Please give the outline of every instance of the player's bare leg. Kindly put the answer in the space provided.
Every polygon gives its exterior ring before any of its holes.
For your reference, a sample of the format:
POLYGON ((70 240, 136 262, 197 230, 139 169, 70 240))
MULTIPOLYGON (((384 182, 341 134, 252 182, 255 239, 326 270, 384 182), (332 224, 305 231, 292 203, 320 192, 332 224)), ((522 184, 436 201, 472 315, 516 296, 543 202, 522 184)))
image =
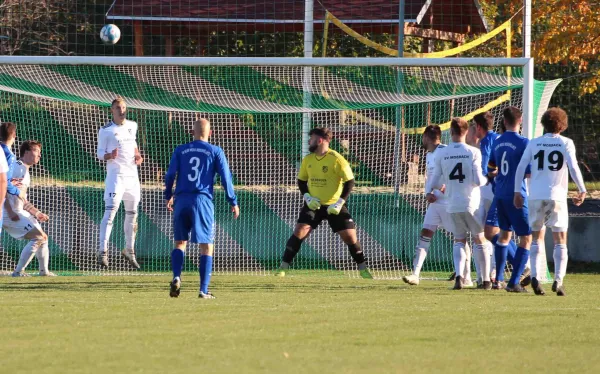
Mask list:
POLYGON ((213 245, 214 244, 206 243, 204 244, 199 244, 200 248, 201 256, 199 269, 200 275, 200 285, 199 298, 208 299, 214 299, 215 297, 208 289, 212 273, 212 260, 214 248, 213 245))
MULTIPOLYGON (((36 254, 45 246, 47 247, 47 243, 48 239, 46 234, 36 228, 32 228, 23 238, 29 241, 22 251, 17 265, 12 275, 13 277, 26 276, 24 271, 36 254)), ((40 271, 44 265, 44 261, 46 264, 44 270, 48 272, 47 267, 47 261, 42 258, 40 265, 40 271)))
POLYGON ((300 250, 302 242, 309 236, 312 230, 311 226, 306 224, 297 223, 294 228, 293 234, 288 240, 286 244, 286 248, 284 252, 282 261, 279 268, 274 275, 284 277, 292 262, 295 257, 300 250))
POLYGON ((371 279, 373 278, 369 270, 366 265, 364 254, 360 243, 357 237, 356 229, 346 229, 338 232, 338 234, 347 246, 351 256, 357 264, 359 272, 361 277, 365 279, 371 279))
POLYGON ((413 268, 411 274, 402 278, 404 282, 410 285, 418 285, 420 282, 419 278, 420 276, 420 272, 428 252, 432 238, 433 238, 435 231, 427 228, 422 228, 419 238, 417 246, 415 247, 415 251, 413 261, 413 268))
POLYGON ((140 269, 140 265, 138 263, 136 259, 134 247, 135 247, 135 240, 137 229, 137 223, 138 209, 139 201, 134 201, 124 200, 125 213, 124 230, 125 235, 126 247, 122 252, 123 257, 136 269, 140 269))
POLYGON ((181 274, 183 267, 185 257, 185 253, 187 245, 187 241, 174 241, 174 248, 171 254, 171 258, 173 273, 173 278, 170 284, 170 291, 169 293, 170 297, 177 297, 180 295, 181 283, 181 274))

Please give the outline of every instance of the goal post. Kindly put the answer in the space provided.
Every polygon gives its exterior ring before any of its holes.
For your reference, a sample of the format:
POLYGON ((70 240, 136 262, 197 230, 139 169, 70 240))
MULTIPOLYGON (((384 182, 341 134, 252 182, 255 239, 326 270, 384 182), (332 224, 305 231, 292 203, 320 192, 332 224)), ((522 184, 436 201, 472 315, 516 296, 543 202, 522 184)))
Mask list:
MULTIPOLYGON (((139 123, 138 143, 145 160, 140 169, 142 192, 136 249, 142 269, 136 272, 117 256, 124 245, 122 209, 117 215, 109 244, 110 266, 108 273, 121 274, 168 272, 172 235, 171 218, 162 201, 163 178, 174 147, 191 140, 192 121, 199 116, 207 117, 213 125, 212 141, 223 148, 231 166, 243 216, 236 222, 231 219, 222 191, 217 187, 215 201, 216 211, 215 272, 267 274, 279 264, 286 240, 291 233, 303 200, 296 188, 297 171, 305 141, 306 118, 310 118, 310 126, 329 126, 335 134, 331 146, 351 163, 358 184, 348 203, 373 274, 378 278, 398 278, 409 272, 426 205, 423 197, 424 159, 420 136, 426 123, 440 124, 448 141, 449 120, 456 115, 470 120, 476 113, 490 109, 498 122, 502 109, 511 104, 524 109, 524 131, 532 127, 558 82, 534 82, 531 58, 173 58, 151 57, 56 57, 0 56, 0 120, 16 122, 18 142, 32 138, 44 143, 41 164, 32 168, 31 200, 51 217, 44 227, 50 237, 51 270, 61 273, 102 274, 95 260, 100 220, 104 211, 103 193, 104 164, 95 158, 96 139, 99 128, 110 119, 109 105, 116 96, 123 96, 128 105, 128 118, 139 123), (393 161, 400 131, 408 160, 395 166, 393 161), (397 107, 403 107, 404 126, 396 126, 397 107), (400 180, 398 205, 395 190, 395 180, 400 180)), ((316 274, 357 274, 345 244, 324 224, 307 239, 293 266, 296 270, 316 274)), ((446 277, 452 270, 452 250, 448 233, 437 233, 424 266, 424 275, 434 278, 446 277)), ((3 234, 0 270, 11 271, 23 244, 3 234)), ((197 246, 189 247, 186 270, 194 270, 200 257, 197 246)))

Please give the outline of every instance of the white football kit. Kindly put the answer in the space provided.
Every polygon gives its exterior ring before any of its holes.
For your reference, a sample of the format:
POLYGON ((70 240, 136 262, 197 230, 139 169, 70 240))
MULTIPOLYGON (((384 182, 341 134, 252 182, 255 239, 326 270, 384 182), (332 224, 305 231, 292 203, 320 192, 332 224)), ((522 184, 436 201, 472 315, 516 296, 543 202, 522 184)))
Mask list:
POLYGON ((478 149, 463 143, 451 143, 436 155, 432 187, 438 187, 443 177, 446 185, 447 212, 451 214, 453 225, 453 233, 456 239, 465 239, 469 232, 474 235, 482 233, 484 219, 481 204, 481 194, 480 187, 487 183, 487 179, 483 176, 481 168, 481 154, 478 149))
POLYGON ((522 180, 527 166, 531 164, 531 175, 529 185, 529 222, 533 231, 540 231, 545 225, 552 228, 553 232, 565 232, 568 228, 568 208, 567 204, 569 172, 580 192, 586 192, 581 172, 577 162, 575 147, 572 140, 558 134, 546 134, 532 140, 525 150, 516 172, 516 180, 522 180))
MULTIPOLYGON (((6 198, 10 205, 14 213, 16 213, 19 218, 17 221, 13 221, 8 215, 7 211, 3 208, 3 217, 2 228, 15 239, 21 239, 30 231, 35 228, 41 232, 43 231, 37 219, 28 212, 23 209, 24 202, 19 198, 19 196, 7 194, 6 198)), ((31 183, 29 169, 21 160, 17 160, 13 168, 12 179, 21 179, 21 184, 20 191, 27 191, 31 183)))
MULTIPOLYGON (((118 125, 112 121, 108 123, 99 131, 97 155, 100 160, 104 160, 104 155, 118 148, 118 157, 107 161, 107 172, 104 197, 105 203, 105 213, 100 226, 99 255, 106 256, 108 249, 108 243, 112 229, 114 219, 122 200, 125 206, 125 215, 124 228, 127 254, 134 255, 135 234, 137 229, 137 211, 141 196, 141 189, 138 176, 137 166, 135 162, 135 151, 137 147, 136 137, 138 125, 134 121, 125 120, 122 125, 118 125)), ((138 269, 139 265, 135 263, 138 269)))
POLYGON ((432 193, 436 196, 437 200, 433 203, 428 205, 424 219, 423 228, 435 232, 439 226, 452 233, 452 222, 450 215, 447 211, 447 200, 445 194, 434 188, 431 184, 435 167, 435 162, 436 158, 440 153, 447 146, 443 144, 439 144, 435 150, 426 154, 426 173, 425 194, 432 193))
POLYGON ((105 154, 110 153, 115 149, 118 149, 118 155, 116 159, 107 160, 107 174, 105 182, 105 188, 104 199, 107 204, 111 203, 116 206, 120 204, 121 200, 132 201, 137 205, 140 199, 140 188, 137 165, 135 163, 135 150, 137 146, 136 138, 138 126, 136 122, 125 120, 124 124, 119 126, 112 121, 108 123, 99 131, 97 155, 100 160, 104 160, 105 154))

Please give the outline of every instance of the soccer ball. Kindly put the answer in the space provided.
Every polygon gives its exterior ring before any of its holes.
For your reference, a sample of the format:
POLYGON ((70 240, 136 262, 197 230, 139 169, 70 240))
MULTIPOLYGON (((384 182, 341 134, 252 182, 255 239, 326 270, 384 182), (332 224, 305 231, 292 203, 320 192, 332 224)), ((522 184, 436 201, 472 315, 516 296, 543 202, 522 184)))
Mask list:
POLYGON ((121 34, 120 30, 116 25, 112 24, 107 24, 101 29, 100 33, 100 37, 102 41, 106 44, 110 44, 113 45, 117 43, 119 41, 121 34))

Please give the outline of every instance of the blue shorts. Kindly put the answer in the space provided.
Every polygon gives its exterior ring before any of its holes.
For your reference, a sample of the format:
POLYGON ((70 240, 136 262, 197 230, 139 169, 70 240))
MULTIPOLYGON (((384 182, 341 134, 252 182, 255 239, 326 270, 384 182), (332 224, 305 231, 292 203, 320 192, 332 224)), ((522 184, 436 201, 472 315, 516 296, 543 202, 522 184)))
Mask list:
POLYGON ((514 206, 512 198, 495 198, 497 210, 499 226, 501 230, 508 231, 514 230, 517 236, 526 236, 531 234, 531 228, 529 224, 529 219, 527 198, 524 199, 524 205, 522 209, 518 209, 514 206))
POLYGON ((215 225, 214 218, 214 206, 213 202, 209 197, 202 195, 190 196, 175 197, 174 206, 173 229, 175 241, 191 241, 192 243, 211 244, 214 242, 215 225))
POLYGON ((496 204, 496 200, 494 199, 491 204, 487 213, 487 215, 485 224, 489 226, 498 227, 499 227, 498 216, 497 208, 496 204))

